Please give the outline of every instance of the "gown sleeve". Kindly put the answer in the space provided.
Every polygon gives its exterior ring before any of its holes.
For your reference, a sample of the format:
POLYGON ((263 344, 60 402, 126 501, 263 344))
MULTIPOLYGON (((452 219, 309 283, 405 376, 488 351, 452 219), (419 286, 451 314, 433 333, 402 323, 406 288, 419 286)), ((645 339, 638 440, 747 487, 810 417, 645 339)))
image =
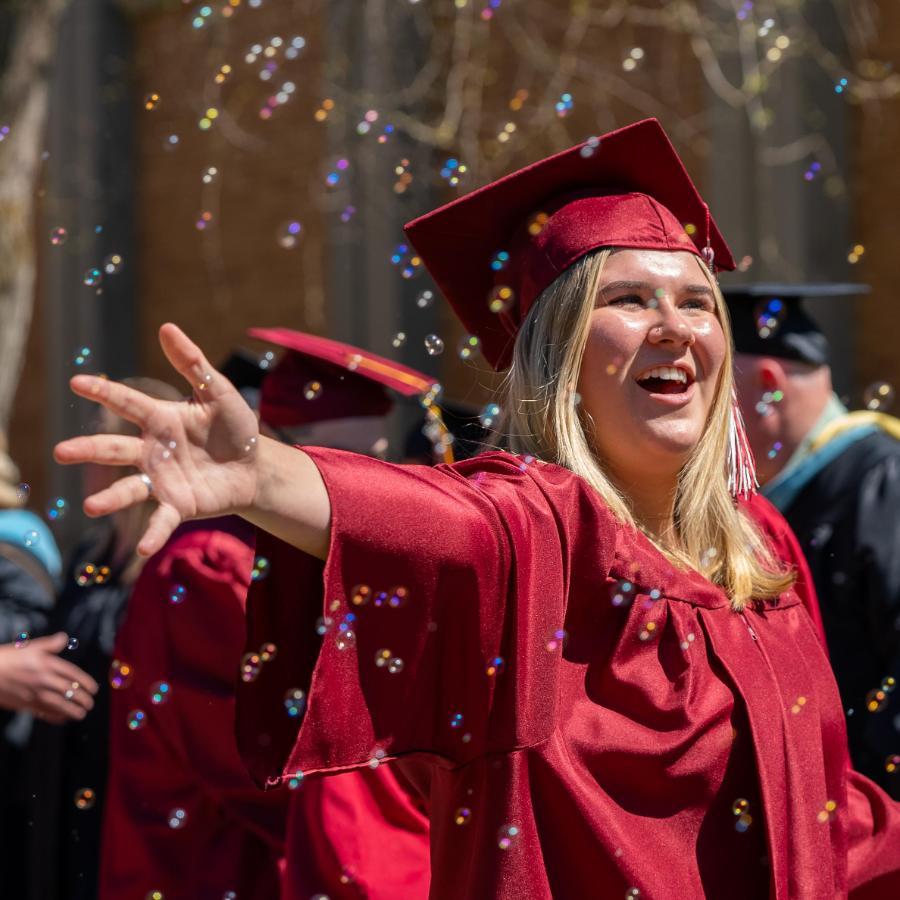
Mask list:
POLYGON ((484 753, 530 746, 545 739, 553 729, 557 702, 554 688, 570 581, 577 576, 581 589, 602 597, 614 552, 615 528, 611 515, 587 484, 565 469, 495 452, 452 467, 397 466, 340 451, 308 448, 323 478, 331 501, 331 542, 325 566, 260 531, 256 552, 267 559, 269 576, 253 584, 248 601, 248 650, 258 653, 268 642, 277 645, 277 655, 246 675, 238 690, 237 743, 255 780, 273 785, 315 772, 335 772, 413 753, 427 754, 440 765, 455 766, 484 753))

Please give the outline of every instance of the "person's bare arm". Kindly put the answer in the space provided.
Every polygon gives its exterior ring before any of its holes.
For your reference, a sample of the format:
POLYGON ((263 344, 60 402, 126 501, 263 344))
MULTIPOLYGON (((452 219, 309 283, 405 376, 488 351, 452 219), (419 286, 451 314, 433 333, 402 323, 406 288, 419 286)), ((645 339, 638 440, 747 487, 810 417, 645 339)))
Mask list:
POLYGON ((309 554, 325 558, 329 541, 330 503, 318 469, 306 454, 260 435, 255 415, 229 381, 211 366, 197 346, 177 327, 168 323, 160 328, 160 343, 172 366, 191 384, 193 395, 188 402, 161 401, 121 384, 94 376, 76 375, 70 382, 73 391, 136 424, 142 430, 139 437, 103 434, 73 438, 57 444, 54 457, 63 464, 86 463, 132 466, 138 471, 117 481, 110 487, 85 499, 84 510, 90 516, 104 516, 147 499, 148 489, 159 504, 137 549, 145 557, 158 551, 181 521, 235 513, 309 554))

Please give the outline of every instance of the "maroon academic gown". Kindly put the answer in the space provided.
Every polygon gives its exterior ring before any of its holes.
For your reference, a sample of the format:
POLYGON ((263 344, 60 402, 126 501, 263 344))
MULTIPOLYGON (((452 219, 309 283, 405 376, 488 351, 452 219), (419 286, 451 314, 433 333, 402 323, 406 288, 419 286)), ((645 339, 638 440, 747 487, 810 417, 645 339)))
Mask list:
POLYGON ((231 890, 241 900, 269 900, 279 896, 288 795, 261 792, 250 780, 239 758, 233 735, 235 683, 245 635, 243 609, 254 554, 247 540, 251 529, 236 518, 193 523, 180 529, 164 549, 146 564, 136 584, 116 643, 115 658, 132 667, 130 684, 111 693, 111 748, 101 867, 102 900, 144 900, 156 889, 168 900, 223 900, 231 890), (136 709, 145 713, 141 727, 131 730, 136 709))
MULTIPOLYGON (((427 898, 429 873, 428 821, 415 788, 388 768, 348 773, 289 792, 264 793, 249 779, 234 742, 234 689, 245 638, 244 605, 253 559, 249 527, 234 518, 193 523, 179 530, 163 551, 147 563, 135 588, 116 646, 116 658, 132 666, 132 681, 126 688, 112 691, 112 752, 103 842, 102 893, 104 900, 144 900, 150 890, 161 890, 167 900, 221 900, 230 889, 241 899, 310 898, 321 893, 333 899, 364 896, 370 900, 427 898), (293 854, 285 868, 283 857, 286 827, 293 844, 304 846, 303 855, 293 854), (126 724, 135 708, 146 713, 145 725, 133 732, 126 724), (162 679, 170 686, 162 703, 153 704, 154 689, 162 679), (386 846, 392 848, 392 876, 385 879, 382 862, 386 846)), ((319 648, 316 640, 308 650, 311 665, 319 648)))
MULTIPOLYGON (((256 551, 268 557, 271 575, 252 587, 248 608, 250 646, 273 640, 279 654, 238 691, 238 742, 256 780, 271 785, 392 762, 426 793, 431 822, 431 897, 516 898, 646 897, 797 898, 900 897, 900 810, 877 787, 849 769, 843 711, 820 637, 796 589, 735 614, 723 592, 695 572, 677 570, 638 531, 619 525, 593 489, 568 470, 495 452, 451 467, 400 467, 338 451, 308 448, 328 489, 332 509, 331 544, 325 567, 261 532, 256 551), (304 718, 285 715, 284 691, 300 687, 309 694, 304 718), (317 615, 326 635, 313 668, 307 650, 317 615), (324 584, 323 605, 308 610, 310 590, 324 584)), ((780 521, 761 502, 751 504, 778 552, 797 565, 780 521)), ((391 846, 384 846, 384 867, 391 871, 391 846)), ((304 847, 290 844, 286 855, 304 854, 304 847)))

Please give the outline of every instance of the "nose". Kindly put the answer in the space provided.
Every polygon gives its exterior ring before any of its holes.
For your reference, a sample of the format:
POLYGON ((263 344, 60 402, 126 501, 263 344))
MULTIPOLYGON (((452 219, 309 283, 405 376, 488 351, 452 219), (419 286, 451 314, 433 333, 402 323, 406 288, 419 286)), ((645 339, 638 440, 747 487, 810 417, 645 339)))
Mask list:
POLYGON ((696 340, 696 335, 682 314, 668 299, 664 298, 659 301, 658 309, 658 320, 648 333, 648 339, 651 344, 656 345, 670 344, 684 346, 692 346, 696 340))

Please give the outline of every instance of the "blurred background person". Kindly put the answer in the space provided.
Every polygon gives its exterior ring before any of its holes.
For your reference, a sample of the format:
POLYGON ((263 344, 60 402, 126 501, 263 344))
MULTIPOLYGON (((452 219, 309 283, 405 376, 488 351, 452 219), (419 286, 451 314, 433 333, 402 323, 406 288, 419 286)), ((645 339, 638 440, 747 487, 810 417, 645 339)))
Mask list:
MULTIPOLYGON (((110 760, 104 816, 99 897, 105 900, 143 900, 157 892, 166 897, 218 900, 233 896, 247 900, 275 898, 280 894, 288 795, 261 792, 251 781, 237 753, 233 731, 234 691, 244 639, 244 600, 254 564, 252 532, 240 518, 229 516, 194 522, 179 529, 165 547, 146 562, 134 587, 114 648, 119 689, 112 693, 109 728, 110 760)), ((259 387, 266 372, 255 355, 240 349, 225 361, 222 370, 254 409, 259 409, 259 387)))
MULTIPOLYGON (((135 548, 154 506, 145 502, 96 524, 70 554, 57 604, 50 616, 50 626, 70 635, 66 658, 84 669, 99 685, 94 709, 84 718, 59 727, 36 723, 28 748, 28 787, 31 824, 27 857, 28 897, 38 900, 94 900, 97 896, 101 824, 107 774, 110 695, 129 674, 114 662, 112 650, 133 587, 144 563, 135 548)), ((85 495, 105 488, 128 470, 87 465, 82 473, 85 495)), ((174 387, 154 379, 130 378, 128 384, 157 398, 177 400, 182 397, 174 387)), ((132 424, 104 410, 94 423, 94 430, 129 435, 139 433, 132 424)))
POLYGON ((851 753, 856 767, 900 799, 897 727, 900 723, 900 706, 893 688, 900 677, 900 421, 880 411, 891 400, 892 389, 876 384, 866 396, 868 409, 850 413, 834 392, 828 343, 818 324, 802 307, 803 298, 851 297, 868 291, 864 286, 839 284, 801 285, 757 284, 725 288, 734 329, 736 384, 764 495, 781 511, 795 531, 811 569, 820 602, 829 652, 846 711, 851 753))
MULTIPOLYGON (((33 639, 46 634, 47 622, 55 600, 55 583, 60 576, 61 560, 53 535, 41 518, 23 507, 28 497, 28 486, 19 482, 19 470, 8 454, 5 434, 0 431, 0 871, 9 890, 15 894, 24 891, 22 860, 26 828, 26 793, 23 781, 24 749, 31 731, 33 711, 54 722, 84 714, 84 708, 64 694, 79 677, 77 669, 55 655, 66 649, 65 635, 33 639)), ((82 691, 80 697, 89 699, 82 691)))
MULTIPOLYGON (((101 900, 141 900, 154 890, 173 897, 218 900, 232 892, 239 898, 306 900, 313 896, 381 900, 427 898, 430 873, 428 822, 419 790, 388 766, 328 779, 296 777, 292 791, 262 792, 253 784, 238 753, 234 735, 234 689, 236 680, 278 677, 278 646, 266 643, 242 657, 245 639, 244 603, 250 579, 267 578, 269 560, 254 557, 252 529, 235 516, 188 523, 144 566, 116 643, 116 658, 129 669, 129 682, 112 696, 109 796, 105 814, 101 900), (284 864, 285 827, 292 852, 279 888, 280 866, 284 864)), ((395 405, 395 396, 427 396, 433 382, 428 376, 352 346, 284 328, 251 330, 249 334, 282 350, 280 359, 237 351, 222 370, 258 412, 265 432, 287 442, 333 446, 383 457, 389 454, 385 418, 395 405)), ((306 642, 305 665, 312 669, 321 640, 353 640, 352 633, 328 625, 327 610, 321 619, 292 624, 306 642)), ((306 699, 293 683, 284 685, 284 723, 289 726, 302 720, 306 699)), ((447 429, 440 425, 440 410, 429 405, 441 457, 451 458, 447 429)))

